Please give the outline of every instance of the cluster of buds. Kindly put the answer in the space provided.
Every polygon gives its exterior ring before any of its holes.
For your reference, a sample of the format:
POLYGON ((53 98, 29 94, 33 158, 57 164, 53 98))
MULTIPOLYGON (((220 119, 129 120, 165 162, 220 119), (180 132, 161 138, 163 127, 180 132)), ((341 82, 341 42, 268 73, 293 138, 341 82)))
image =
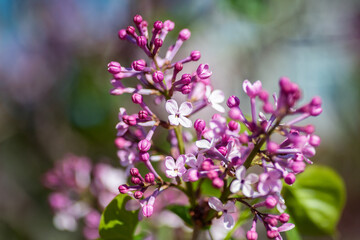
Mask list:
POLYGON ((134 18, 135 27, 131 26, 119 31, 119 38, 128 41, 143 50, 148 60, 141 59, 133 62, 129 68, 122 67, 119 62, 109 62, 108 71, 113 75, 111 95, 130 93, 133 103, 142 107, 138 113, 128 114, 125 108, 120 108, 119 122, 116 127, 117 135, 115 142, 122 165, 127 167, 127 171, 131 176, 132 185, 121 185, 119 189, 120 193, 130 195, 138 202, 142 209, 140 218, 152 216, 156 197, 171 188, 176 188, 184 192, 189 200, 192 219, 195 225, 200 228, 209 226, 213 218, 223 218, 225 228, 232 228, 235 222, 233 216, 236 211, 235 203, 240 203, 250 208, 253 214, 253 224, 246 236, 249 240, 257 239, 256 225, 259 220, 263 223, 270 239, 282 239, 280 232, 289 230, 295 226, 288 222, 290 216, 284 212, 286 205, 281 195, 282 179, 290 186, 294 183, 297 175, 305 170, 306 163, 312 164, 310 157, 314 156, 316 147, 320 144, 320 138, 314 134, 314 125, 298 126, 299 122, 311 116, 318 116, 322 111, 320 97, 315 97, 308 103, 299 107, 295 106, 302 95, 298 85, 283 77, 279 80, 280 92, 271 99, 268 92, 263 89, 260 80, 252 84, 246 79, 243 84, 243 90, 250 99, 251 114, 245 116, 241 109, 239 97, 230 96, 226 103, 229 108, 228 119, 222 115, 226 110, 221 104, 226 100, 222 90, 214 89, 209 78, 213 75, 208 64, 199 64, 195 71, 182 74, 183 64, 200 60, 200 51, 193 51, 184 59, 173 61, 181 46, 192 35, 188 29, 181 30, 175 43, 167 49, 164 57, 160 57, 159 53, 168 32, 174 30, 175 24, 169 20, 155 22, 149 36, 148 23, 137 14, 134 18), (159 127, 168 130, 168 138, 172 149, 168 152, 164 151, 152 138, 159 127), (209 105, 217 112, 208 123, 202 119, 191 120, 195 114, 209 105), (203 181, 211 181, 213 187, 221 191, 220 198, 200 194, 203 181), (125 87, 124 78, 135 77, 138 82, 136 87, 125 87), (156 111, 143 101, 145 95, 152 96, 157 107, 156 111), (144 163, 149 172, 143 178, 138 169, 133 166, 144 163), (163 109, 169 114, 167 119, 161 119, 156 113, 163 109), (279 215, 267 213, 267 209, 275 208, 279 211, 279 215), (253 166, 257 166, 257 172, 261 169, 261 174, 249 173, 253 166), (256 103, 258 99, 262 104, 262 110, 257 112, 256 103), (193 189, 192 182, 198 182, 197 189, 193 189), (179 104, 175 98, 184 100, 179 104), (285 116, 290 121, 284 123, 285 116), (164 171, 157 173, 158 167, 164 171))
POLYGON ((53 221, 56 228, 60 230, 75 231, 81 226, 84 238, 90 240, 99 238, 98 228, 100 221, 100 214, 104 209, 117 194, 116 185, 119 182, 125 182, 125 173, 121 169, 116 169, 105 163, 99 163, 93 166, 89 158, 70 155, 57 162, 55 167, 47 172, 43 178, 43 184, 52 191, 48 198, 50 206, 54 213, 53 221))

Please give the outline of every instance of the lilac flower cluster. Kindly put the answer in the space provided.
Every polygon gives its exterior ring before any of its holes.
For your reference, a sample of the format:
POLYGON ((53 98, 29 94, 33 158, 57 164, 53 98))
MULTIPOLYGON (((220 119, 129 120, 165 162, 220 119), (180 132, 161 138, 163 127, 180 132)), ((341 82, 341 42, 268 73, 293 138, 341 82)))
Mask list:
POLYGON ((98 229, 101 213, 104 209, 117 194, 116 183, 126 181, 125 173, 120 169, 116 169, 105 163, 99 163, 93 166, 88 158, 69 155, 57 163, 55 167, 47 172, 44 176, 43 181, 44 185, 53 191, 48 198, 49 204, 54 212, 54 216, 53 220, 55 227, 60 230, 75 231, 79 226, 79 222, 83 221, 82 228, 83 234, 85 238, 90 240, 99 238, 98 229))
POLYGON ((310 157, 314 156, 316 147, 320 144, 320 138, 314 134, 314 125, 299 126, 299 122, 311 116, 318 116, 322 111, 320 97, 315 97, 308 103, 299 107, 295 107, 301 96, 299 86, 283 76, 279 82, 280 92, 269 97, 269 93, 263 89, 260 80, 252 84, 246 79, 243 84, 243 90, 250 99, 251 113, 248 117, 241 111, 239 98, 231 95, 226 103, 229 108, 228 117, 215 113, 211 120, 196 119, 193 123, 192 119, 197 112, 209 106, 222 114, 226 110, 221 104, 225 99, 223 92, 213 88, 210 79, 212 75, 208 64, 199 64, 196 70, 190 73, 182 73, 184 63, 199 61, 201 55, 199 51, 192 51, 186 58, 174 61, 176 55, 183 43, 188 40, 191 34, 188 29, 181 30, 175 43, 164 51, 164 57, 160 57, 160 51, 167 34, 174 29, 175 24, 169 20, 155 22, 149 35, 148 23, 137 14, 134 18, 134 25, 119 31, 119 38, 135 45, 144 52, 148 60, 140 59, 133 62, 129 68, 123 67, 117 62, 109 62, 108 71, 113 75, 111 95, 130 93, 134 104, 140 105, 141 109, 138 113, 128 114, 125 108, 120 108, 117 136, 115 142, 122 165, 128 167, 132 184, 119 185, 119 193, 131 195, 141 205, 140 218, 152 216, 157 197, 171 188, 176 188, 184 192, 188 197, 195 235, 198 229, 209 226, 214 218, 223 218, 225 228, 232 228, 235 222, 232 213, 237 212, 236 203, 243 204, 253 212, 253 225, 246 235, 247 239, 254 240, 258 238, 256 227, 258 221, 262 222, 270 239, 282 239, 280 232, 289 230, 295 226, 288 222, 290 216, 284 212, 286 206, 281 194, 283 178, 286 184, 291 185, 296 181, 296 175, 304 171, 307 163, 312 164, 310 157), (168 130, 168 138, 172 148, 169 152, 161 150, 152 137, 159 127, 168 130), (213 187, 222 191, 219 198, 202 194, 202 184, 206 181, 211 181, 213 187), (138 81, 136 87, 126 87, 123 79, 133 77, 138 81), (135 166, 143 163, 149 171, 143 176, 135 166), (156 113, 162 110, 168 112, 168 119, 163 119, 156 113), (152 96, 156 106, 145 101, 144 96, 152 96), (276 207, 280 214, 271 214, 266 211, 276 207), (258 112, 256 107, 257 101, 261 104, 262 110, 258 112), (159 175, 158 169, 162 169, 159 175))

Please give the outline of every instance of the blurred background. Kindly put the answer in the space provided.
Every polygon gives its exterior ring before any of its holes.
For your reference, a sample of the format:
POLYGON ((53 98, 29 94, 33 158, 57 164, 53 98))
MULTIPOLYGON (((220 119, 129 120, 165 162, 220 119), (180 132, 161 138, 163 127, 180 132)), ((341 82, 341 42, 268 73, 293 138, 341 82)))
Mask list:
POLYGON ((245 79, 252 81, 260 79, 267 90, 276 91, 279 76, 287 76, 304 90, 304 102, 316 95, 322 96, 324 112, 315 121, 317 133, 323 139, 317 154, 313 159, 315 163, 333 167, 344 178, 347 188, 347 202, 339 224, 338 239, 354 239, 359 235, 360 217, 360 182, 358 177, 360 169, 360 158, 357 152, 360 142, 360 114, 358 105, 360 101, 360 0, 275 1, 257 0, 184 0, 180 1, 120 0, 99 1, 93 0, 0 0, 0 239, 82 239, 80 232, 71 233, 59 231, 53 227, 51 210, 47 203, 48 191, 40 184, 43 174, 68 153, 89 157, 95 162, 104 159, 115 166, 120 166, 113 142, 116 133, 114 128, 117 122, 118 108, 129 100, 109 95, 111 75, 107 73, 106 64, 113 59, 128 67, 132 60, 144 57, 128 43, 118 39, 117 31, 131 24, 134 14, 140 14, 149 22, 169 19, 175 22, 175 30, 167 38, 168 44, 176 40, 178 31, 186 27, 192 31, 192 38, 185 43, 181 52, 185 56, 192 50, 200 50, 202 54, 201 62, 209 63, 213 72, 212 80, 215 86, 224 90, 226 96, 235 94, 243 98, 241 83, 245 79))

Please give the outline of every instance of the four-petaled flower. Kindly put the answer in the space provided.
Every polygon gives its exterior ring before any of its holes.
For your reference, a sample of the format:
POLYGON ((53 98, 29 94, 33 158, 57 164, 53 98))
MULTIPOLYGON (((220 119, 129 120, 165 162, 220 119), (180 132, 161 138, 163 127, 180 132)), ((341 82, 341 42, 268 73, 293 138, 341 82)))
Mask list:
POLYGON ((259 180, 259 178, 256 174, 252 173, 245 177, 246 172, 246 168, 244 166, 240 166, 236 171, 236 173, 235 174, 237 179, 233 181, 230 187, 230 191, 234 193, 235 193, 241 190, 243 194, 247 197, 252 197, 254 193, 253 189, 252 189, 251 185, 259 180))
POLYGON ((217 90, 211 91, 211 87, 210 86, 206 86, 206 93, 205 93, 208 103, 216 110, 223 113, 224 112, 225 112, 224 106, 223 108, 220 104, 221 103, 225 100, 224 94, 221 90, 217 90))
POLYGON ((180 124, 186 128, 190 128, 192 125, 192 121, 185 116, 187 116, 192 113, 193 108, 192 104, 189 102, 183 102, 178 109, 178 105, 176 101, 172 99, 171 99, 166 102, 165 108, 166 106, 166 111, 170 114, 168 117, 169 121, 171 125, 176 125, 176 126, 180 124))
POLYGON ((165 159, 165 165, 167 169, 166 172, 166 176, 170 178, 180 177, 184 174, 186 173, 185 163, 186 157, 183 155, 181 155, 177 158, 176 163, 172 157, 168 156, 165 159))
POLYGON ((213 209, 219 212, 223 212, 223 214, 222 216, 224 220, 224 224, 225 228, 230 229, 234 226, 234 220, 232 216, 228 213, 234 213, 236 212, 236 208, 234 202, 230 201, 229 201, 224 205, 218 198, 214 197, 210 197, 208 201, 209 206, 213 209))

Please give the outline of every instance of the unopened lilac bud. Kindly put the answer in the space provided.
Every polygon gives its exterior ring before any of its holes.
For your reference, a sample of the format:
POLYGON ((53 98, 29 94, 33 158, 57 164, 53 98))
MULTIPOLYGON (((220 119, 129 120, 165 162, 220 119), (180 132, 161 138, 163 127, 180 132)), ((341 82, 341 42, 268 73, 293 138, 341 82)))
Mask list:
POLYGON ((158 83, 163 81, 164 77, 163 73, 161 71, 157 71, 153 73, 152 78, 153 76, 153 81, 156 83, 158 83))
POLYGON ((191 91, 191 87, 188 83, 188 85, 183 85, 181 88, 181 93, 184 94, 189 94, 191 91))
POLYGON ((197 61, 201 58, 201 54, 200 51, 192 51, 190 55, 192 61, 197 61))
POLYGON ((171 20, 166 20, 163 25, 164 29, 168 30, 166 31, 171 31, 173 30, 175 26, 174 22, 170 21, 171 20))
POLYGON ((142 16, 140 15, 135 15, 133 19, 134 23, 137 25, 139 25, 143 20, 142 16))
POLYGON ((229 112, 228 114, 231 119, 237 120, 241 120, 242 118, 241 110, 237 107, 232 107, 229 112))
POLYGON ((215 178, 214 180, 213 178, 212 185, 213 187, 218 188, 219 188, 219 189, 223 187, 224 183, 222 179, 220 178, 215 178))
POLYGON ((311 134, 315 132, 315 127, 313 125, 309 124, 310 125, 305 126, 304 130, 307 134, 311 134))
POLYGON ((246 144, 250 141, 249 140, 248 136, 244 133, 243 133, 239 135, 239 139, 240 143, 245 144, 246 144))
POLYGON ((239 126, 239 125, 240 124, 235 121, 231 120, 228 124, 228 126, 231 131, 235 131, 238 130, 239 126))
POLYGON ((142 209, 142 212, 143 216, 148 217, 150 217, 153 213, 153 206, 148 204, 149 205, 145 205, 142 209))
POLYGON ((144 70, 144 69, 146 65, 146 64, 145 60, 141 59, 140 60, 134 61, 132 64, 132 68, 137 71, 141 71, 144 70))
POLYGON ((212 180, 218 177, 218 172, 213 170, 211 170, 207 172, 207 177, 212 180))
POLYGON ((142 95, 138 94, 139 93, 135 93, 132 95, 132 99, 133 103, 137 104, 141 104, 143 102, 143 98, 142 95))
POLYGON ((226 156, 227 152, 227 148, 224 146, 220 146, 218 149, 219 152, 224 156, 226 156))
POLYGON ((138 36, 136 40, 138 46, 142 47, 146 46, 147 42, 147 40, 145 36, 138 36))
POLYGON ((274 208, 275 207, 277 203, 277 199, 274 197, 270 195, 270 196, 267 197, 265 201, 265 206, 270 209, 274 208))
POLYGON ((174 67, 175 71, 179 72, 180 71, 183 69, 183 64, 179 62, 177 62, 174 67))
POLYGON ((304 162, 300 161, 296 161, 292 164, 291 168, 293 171, 293 172, 297 174, 298 173, 300 173, 304 171, 306 167, 306 164, 304 162))
POLYGON ((268 97, 269 95, 267 91, 265 90, 261 90, 258 96, 259 96, 259 97, 262 101, 267 102, 268 101, 268 97))
POLYGON ((147 118, 148 116, 148 112, 145 110, 140 110, 138 114, 139 119, 143 120, 147 118))
POLYGON ((118 187, 119 192, 122 194, 123 194, 127 193, 129 189, 127 185, 125 184, 121 185, 118 187))
POLYGON ((277 219, 272 217, 268 217, 265 219, 265 223, 266 222, 272 226, 276 226, 278 223, 277 219))
POLYGON ((231 159, 231 163, 235 166, 237 166, 241 164, 242 160, 240 157, 236 156, 231 159))
POLYGON ((136 118, 137 117, 127 115, 123 116, 123 120, 127 125, 132 126, 136 125, 137 121, 136 122, 136 118))
POLYGON ((203 161, 201 165, 201 169, 206 171, 210 171, 212 169, 213 165, 213 163, 211 159, 207 159, 203 161))
POLYGON ((143 194, 144 193, 140 191, 136 191, 134 194, 134 196, 137 200, 138 199, 142 198, 143 194))
POLYGON ((196 131, 200 133, 204 130, 206 126, 206 122, 202 119, 197 119, 194 123, 194 127, 196 131))
POLYGON ((257 240, 258 239, 258 235, 256 231, 250 231, 252 230, 248 231, 246 235, 247 239, 248 240, 257 240))
POLYGON ((126 30, 126 33, 130 35, 134 35, 135 31, 135 28, 132 26, 128 26, 126 30))
POLYGON ((309 143, 313 146, 316 147, 320 145, 321 139, 319 136, 315 135, 311 135, 309 139, 309 143))
POLYGON ((271 239, 273 239, 277 237, 278 235, 279 237, 279 232, 276 230, 268 230, 267 233, 267 237, 271 239))
POLYGON ((121 67, 111 66, 109 67, 108 68, 108 72, 112 74, 117 74, 121 72, 121 67))
POLYGON ((118 32, 118 37, 122 40, 124 40, 125 39, 127 34, 125 29, 120 29, 118 32))
POLYGON ((154 29, 158 31, 162 29, 163 27, 163 22, 161 21, 155 21, 153 25, 154 29))
POLYGON ((154 41, 154 45, 157 47, 161 47, 163 44, 163 40, 162 40, 158 38, 157 37, 154 41))
POLYGON ((138 144, 138 149, 141 151, 146 152, 150 149, 151 145, 150 141, 146 140, 148 139, 145 139, 141 140, 138 144))
POLYGON ((296 176, 292 173, 288 173, 285 177, 284 180, 288 185, 292 185, 295 181, 296 180, 296 176))
POLYGON ((180 31, 178 38, 182 40, 183 41, 185 41, 189 39, 191 35, 191 33, 189 29, 184 29, 180 31))
POLYGON ((206 79, 210 77, 212 74, 212 73, 209 69, 209 65, 207 64, 200 64, 198 67, 196 72, 198 77, 202 79, 206 79))
POLYGON ((189 84, 191 81, 191 75, 189 74, 184 74, 180 77, 182 78, 179 80, 181 84, 189 84))
POLYGON ((145 162, 147 162, 150 158, 150 156, 148 152, 140 151, 139 153, 139 157, 140 161, 145 162))
POLYGON ((265 102, 263 106, 263 111, 266 113, 273 113, 274 109, 271 103, 269 102, 265 102))
POLYGON ((267 149, 270 154, 272 154, 277 153, 275 152, 279 149, 279 145, 277 143, 269 141, 267 144, 267 149))
POLYGON ((132 177, 131 180, 132 183, 136 185, 138 185, 142 183, 141 179, 138 177, 132 177))
POLYGON ((135 177, 139 175, 139 170, 136 168, 131 168, 130 171, 131 176, 135 176, 135 177))
POLYGON ((316 152, 315 148, 309 145, 308 145, 302 150, 304 151, 302 151, 305 157, 310 158, 314 156, 316 152))
POLYGON ((280 88, 286 93, 287 93, 291 92, 292 88, 292 85, 290 80, 288 79, 290 78, 285 77, 281 77, 279 81, 280 88))
POLYGON ((238 107, 240 103, 240 99, 236 96, 232 95, 234 96, 230 96, 227 101, 227 105, 229 108, 238 107))
POLYGON ((145 181, 148 183, 153 183, 155 179, 155 177, 153 173, 149 173, 145 175, 145 181))
POLYGON ((195 182, 199 180, 198 171, 194 169, 189 169, 188 172, 188 178, 190 182, 195 182))
POLYGON ((279 217, 279 221, 283 223, 287 223, 288 222, 290 217, 289 214, 285 213, 282 213, 279 217))
POLYGON ((313 106, 321 106, 322 105, 322 101, 321 97, 317 96, 316 96, 314 97, 313 97, 310 104, 313 106))

